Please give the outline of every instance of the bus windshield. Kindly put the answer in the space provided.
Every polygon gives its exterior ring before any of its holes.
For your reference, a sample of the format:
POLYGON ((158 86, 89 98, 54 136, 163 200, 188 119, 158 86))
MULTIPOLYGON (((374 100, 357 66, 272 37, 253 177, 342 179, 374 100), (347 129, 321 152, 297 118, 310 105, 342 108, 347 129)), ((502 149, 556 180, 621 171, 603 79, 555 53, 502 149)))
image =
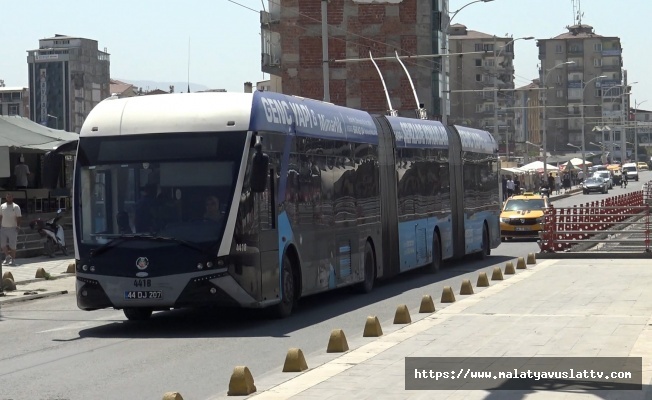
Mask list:
POLYGON ((209 247, 220 241, 232 199, 245 141, 245 132, 238 135, 221 134, 164 134, 135 137, 113 137, 81 138, 78 152, 76 176, 78 184, 75 193, 77 202, 76 213, 78 229, 77 239, 83 244, 96 245, 106 243, 120 236, 141 235, 177 239, 203 247, 209 247))

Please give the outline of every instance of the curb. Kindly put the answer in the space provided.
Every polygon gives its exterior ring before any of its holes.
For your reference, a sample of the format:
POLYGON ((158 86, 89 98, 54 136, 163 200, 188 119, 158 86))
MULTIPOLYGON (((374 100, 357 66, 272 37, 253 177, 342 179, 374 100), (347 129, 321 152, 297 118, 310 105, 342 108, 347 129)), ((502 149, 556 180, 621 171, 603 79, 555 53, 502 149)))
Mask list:
POLYGON ((64 278, 75 276, 75 274, 73 273, 67 273, 63 272, 60 276, 52 276, 52 277, 48 279, 42 278, 36 278, 19 281, 14 282, 17 285, 26 284, 45 281, 52 281, 64 278))
MULTIPOLYGON (((33 295, 24 295, 19 297, 11 298, 5 298, 8 296, 5 291, 5 296, 0 297, 0 308, 4 304, 14 303, 32 300, 43 298, 56 296, 65 294, 69 294, 67 290, 59 291, 41 293, 33 295)), ((9 292, 12 293, 14 292, 9 292)))

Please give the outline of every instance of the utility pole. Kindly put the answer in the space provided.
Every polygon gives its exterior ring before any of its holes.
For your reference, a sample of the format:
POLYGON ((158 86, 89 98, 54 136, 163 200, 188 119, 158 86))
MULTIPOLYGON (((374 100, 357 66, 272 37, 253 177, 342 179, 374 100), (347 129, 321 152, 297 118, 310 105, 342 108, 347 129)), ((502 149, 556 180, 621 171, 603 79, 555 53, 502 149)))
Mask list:
POLYGON ((323 69, 324 99, 325 102, 330 102, 329 79, 328 38, 327 10, 328 0, 322 0, 321 3, 322 32, 322 53, 323 57, 322 64, 323 69))

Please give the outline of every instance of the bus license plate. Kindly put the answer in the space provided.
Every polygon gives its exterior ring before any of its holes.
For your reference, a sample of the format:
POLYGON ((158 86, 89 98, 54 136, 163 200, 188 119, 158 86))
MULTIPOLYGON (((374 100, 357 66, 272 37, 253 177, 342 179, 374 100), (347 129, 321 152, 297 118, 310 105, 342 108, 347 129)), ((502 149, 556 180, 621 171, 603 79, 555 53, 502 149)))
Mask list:
POLYGON ((125 291, 125 300, 150 299, 162 299, 162 291, 125 291))
POLYGON ((529 231, 530 229, 530 227, 516 227, 515 230, 518 231, 529 231))

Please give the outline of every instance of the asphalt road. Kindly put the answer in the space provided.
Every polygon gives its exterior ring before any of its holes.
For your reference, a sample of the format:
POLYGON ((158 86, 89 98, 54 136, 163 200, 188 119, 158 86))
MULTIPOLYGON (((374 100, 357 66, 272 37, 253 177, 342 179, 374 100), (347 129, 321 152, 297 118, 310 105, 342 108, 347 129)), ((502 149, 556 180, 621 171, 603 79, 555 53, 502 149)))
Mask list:
MULTIPOLYGON (((0 313, 0 399, 158 399, 167 391, 178 391, 187 399, 204 399, 226 393, 228 382, 234 366, 247 365, 255 379, 282 367, 288 348, 297 347, 303 350, 309 365, 318 356, 323 358, 331 329, 342 328, 352 348, 371 339, 361 337, 366 316, 377 315, 384 331, 391 332, 394 313, 398 305, 406 304, 412 313, 416 313, 422 296, 429 293, 437 302, 444 286, 452 286, 457 294, 463 279, 470 279, 474 285, 479 271, 487 272, 489 277, 494 266, 504 266, 505 261, 539 251, 535 241, 503 242, 486 261, 464 260, 449 264, 436 275, 415 271, 399 277, 394 281, 380 284, 370 295, 359 295, 342 290, 303 299, 296 313, 286 320, 269 320, 262 313, 243 310, 229 312, 180 310, 155 314, 147 324, 127 323, 121 311, 105 310, 84 312, 77 309, 73 294, 27 302, 4 305, 0 313)), ((586 195, 579 194, 555 201, 555 206, 564 207, 638 189, 650 177, 644 172, 641 180, 625 189, 616 188, 607 195, 596 194, 586 195)))

